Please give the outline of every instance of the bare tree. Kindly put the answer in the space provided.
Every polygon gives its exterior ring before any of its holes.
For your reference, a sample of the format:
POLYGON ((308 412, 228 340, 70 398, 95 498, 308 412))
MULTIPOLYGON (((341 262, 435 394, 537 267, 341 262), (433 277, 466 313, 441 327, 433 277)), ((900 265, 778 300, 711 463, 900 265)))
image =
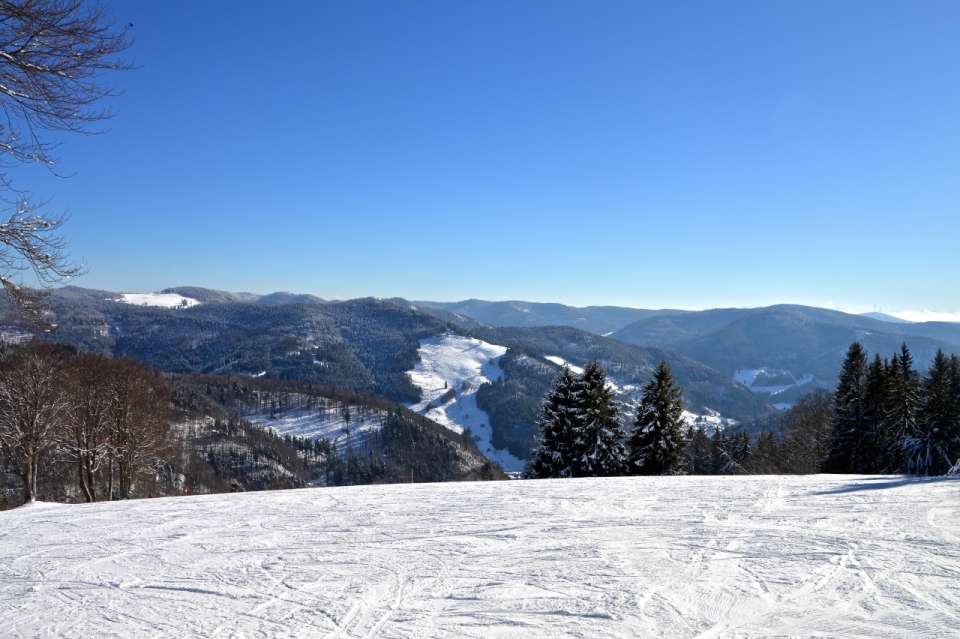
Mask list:
POLYGON ((14 189, 6 170, 23 163, 39 163, 53 170, 57 162, 52 152, 62 141, 53 136, 61 132, 91 135, 101 132, 95 125, 112 116, 111 110, 98 106, 102 100, 116 93, 114 85, 104 82, 106 72, 130 68, 120 55, 132 44, 127 26, 117 30, 103 5, 83 0, 0 0, 0 190, 9 210, 9 218, 0 224, 0 280, 11 309, 35 324, 43 317, 42 297, 16 280, 25 272, 32 272, 42 288, 81 274, 83 266, 70 260, 66 252, 67 243, 59 231, 66 219, 63 215, 49 215, 24 192, 14 189))
POLYGON ((111 372, 113 360, 98 354, 89 353, 78 356, 67 363, 65 379, 71 401, 61 436, 61 445, 70 460, 76 464, 78 483, 81 493, 87 502, 97 501, 97 483, 98 472, 109 452, 109 422, 113 388, 111 372))
POLYGON ((56 355, 56 347, 41 345, 20 350, 0 366, 0 447, 7 458, 15 467, 24 484, 24 503, 36 500, 38 468, 43 458, 57 447, 60 430, 69 407, 68 395, 64 390, 60 363, 56 355))
POLYGON ((168 454, 167 441, 170 407, 170 388, 159 372, 148 368, 133 358, 125 357, 112 361, 109 423, 111 431, 110 435, 108 493, 112 500, 115 485, 123 499, 128 499, 136 480, 145 473, 157 469, 168 454))

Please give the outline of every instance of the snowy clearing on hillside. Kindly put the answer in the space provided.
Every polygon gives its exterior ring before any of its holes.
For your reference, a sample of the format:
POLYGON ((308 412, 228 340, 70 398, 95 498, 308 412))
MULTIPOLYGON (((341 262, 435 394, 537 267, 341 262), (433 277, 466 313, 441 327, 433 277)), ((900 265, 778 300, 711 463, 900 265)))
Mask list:
POLYGON ((559 366, 568 366, 574 374, 581 375, 583 372, 583 368, 574 365, 570 363, 564 359, 558 356, 544 356, 544 360, 545 359, 559 366))
POLYGON ((366 434, 380 430, 388 416, 386 412, 377 409, 354 406, 347 406, 340 402, 329 400, 318 401, 312 396, 292 394, 285 398, 286 404, 282 411, 271 410, 269 406, 262 406, 256 409, 243 411, 241 416, 250 421, 272 429, 281 435, 291 435, 316 439, 322 438, 334 441, 341 445, 347 441, 348 437, 353 445, 359 445, 366 434))
POLYGON ((698 414, 683 410, 681 417, 686 426, 691 426, 695 428, 702 427, 707 433, 711 433, 718 428, 721 430, 735 426, 740 422, 731 418, 726 418, 716 411, 711 411, 706 414, 698 414))
POLYGON ((960 481, 914 480, 898 477, 808 476, 804 477, 666 477, 397 485, 295 490, 77 505, 36 504, 0 514, 0 627, 4 636, 134 637, 185 636, 472 637, 648 637, 753 638, 774 636, 945 637, 960 634, 960 481))
POLYGON ((125 293, 121 295, 120 302, 139 305, 166 307, 188 307, 200 304, 198 300, 186 297, 173 293, 149 293, 141 294, 125 293))
POLYGON ((506 450, 494 449, 491 444, 492 432, 487 414, 476 405, 476 392, 482 384, 496 380, 504 374, 497 360, 507 351, 505 347, 449 333, 439 337, 422 340, 418 352, 420 360, 409 374, 411 381, 422 390, 422 401, 408 407, 459 434, 468 428, 476 438, 476 447, 489 459, 497 463, 507 472, 517 472, 523 469, 523 461, 515 457, 506 450))

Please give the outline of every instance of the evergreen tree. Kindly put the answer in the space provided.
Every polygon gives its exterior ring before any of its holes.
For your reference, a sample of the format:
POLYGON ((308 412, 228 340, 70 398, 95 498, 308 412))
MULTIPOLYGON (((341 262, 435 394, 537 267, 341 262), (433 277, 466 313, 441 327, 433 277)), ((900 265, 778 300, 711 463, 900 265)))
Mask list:
POLYGON ((904 342, 900 353, 893 355, 888 373, 889 385, 889 405, 881 438, 881 444, 883 456, 883 464, 881 470, 885 472, 900 472, 905 470, 904 439, 913 433, 916 425, 916 416, 919 399, 919 379, 914 367, 912 356, 904 342))
POLYGON ((685 437, 685 443, 683 469, 686 474, 697 475, 712 474, 712 446, 710 440, 702 426, 698 425, 695 430, 693 426, 688 427, 685 437))
POLYGON ((882 443, 890 401, 890 385, 887 373, 890 366, 881 360, 878 353, 873 362, 868 366, 865 378, 863 411, 864 427, 857 440, 853 442, 854 448, 851 452, 851 472, 865 474, 881 472, 883 465, 882 443))
POLYGON ((827 451, 821 463, 821 471, 828 473, 845 473, 854 472, 854 453, 866 429, 866 421, 864 417, 865 383, 867 364, 866 352, 858 342, 854 342, 849 348, 845 357, 834 396, 833 418, 827 444, 827 451))
POLYGON ((665 361, 661 361, 654 373, 652 379, 643 386, 641 400, 637 410, 636 422, 629 442, 631 467, 637 473, 647 475, 671 475, 680 473, 684 444, 682 425, 682 392, 665 361))
POLYGON ((924 476, 945 474, 956 464, 960 446, 960 419, 958 401, 956 393, 960 368, 953 359, 949 359, 939 350, 921 382, 920 402, 913 432, 904 439, 904 447, 907 472, 924 476))
POLYGON ((581 426, 581 414, 576 396, 577 379, 569 367, 565 366, 554 381, 552 387, 545 400, 537 424, 539 432, 538 445, 523 471, 524 478, 572 477, 572 443, 574 434, 581 426))
POLYGON ((583 372, 575 381, 575 395, 579 412, 577 426, 573 432, 571 463, 571 469, 573 477, 615 476, 624 474, 627 468, 627 456, 621 441, 624 437, 621 419, 621 404, 614 399, 614 390, 607 384, 606 370, 594 359, 586 364, 583 372))

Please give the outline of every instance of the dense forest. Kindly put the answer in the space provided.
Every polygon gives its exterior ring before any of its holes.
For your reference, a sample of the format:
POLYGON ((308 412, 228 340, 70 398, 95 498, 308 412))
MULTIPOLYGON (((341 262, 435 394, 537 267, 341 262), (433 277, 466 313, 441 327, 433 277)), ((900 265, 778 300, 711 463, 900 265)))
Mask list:
POLYGON ((347 484, 504 479, 505 475, 462 437, 386 399, 310 383, 199 375, 164 375, 130 357, 113 358, 62 345, 44 343, 0 347, 0 508, 10 508, 30 499, 70 502, 347 484), (384 414, 382 426, 349 446, 332 439, 280 435, 273 429, 245 418, 243 408, 253 401, 274 406, 279 415, 293 398, 310 398, 318 406, 384 414))
POLYGON ((825 473, 942 475, 960 473, 960 358, 938 351, 928 369, 920 375, 905 344, 887 360, 877 354, 870 362, 861 344, 854 342, 847 351, 837 388, 832 392, 819 389, 801 398, 782 414, 763 416, 762 423, 768 427, 752 436, 744 430, 728 432, 699 423, 683 426, 680 414, 683 408, 682 390, 664 361, 644 387, 632 426, 623 424, 622 408, 596 379, 590 384, 588 370, 599 365, 592 361, 582 375, 573 375, 567 368, 556 378, 539 413, 537 446, 525 472, 528 477, 564 477, 637 474, 720 474, 825 473), (597 444, 610 437, 624 444, 623 448, 597 444))

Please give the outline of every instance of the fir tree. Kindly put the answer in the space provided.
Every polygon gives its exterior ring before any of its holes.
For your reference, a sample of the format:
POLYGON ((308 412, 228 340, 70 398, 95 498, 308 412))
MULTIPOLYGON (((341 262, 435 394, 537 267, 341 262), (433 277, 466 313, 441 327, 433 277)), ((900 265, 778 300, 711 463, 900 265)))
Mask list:
POLYGON ((661 361, 654 373, 652 379, 643 386, 641 400, 637 410, 636 420, 629 444, 631 450, 629 459, 632 469, 640 475, 668 475, 677 474, 681 471, 684 443, 682 427, 682 392, 665 361, 661 361))
POLYGON ((565 366, 554 382, 541 410, 541 415, 537 424, 539 432, 538 446, 524 468, 523 475, 528 478, 572 477, 572 444, 574 433, 581 427, 581 416, 576 395, 577 379, 569 367, 565 366))
POLYGON ((919 383, 918 376, 914 368, 912 356, 904 342, 900 353, 893 355, 888 373, 889 385, 889 405, 881 437, 881 444, 883 457, 882 472, 900 472, 905 470, 904 439, 913 433, 916 425, 916 416, 919 399, 919 383))
POLYGON ((821 471, 828 473, 845 473, 854 472, 854 452, 866 429, 866 421, 864 417, 865 384, 866 372, 866 354, 859 342, 854 342, 849 348, 845 357, 834 396, 833 418, 827 444, 827 451, 821 463, 821 471))
POLYGON ((890 382, 887 373, 890 366, 881 360, 878 353, 873 362, 868 366, 865 378, 863 411, 864 427, 856 441, 852 442, 854 447, 851 453, 851 472, 865 474, 880 472, 883 468, 883 441, 890 401, 890 382))
POLYGON ((712 446, 710 440, 702 426, 698 425, 695 430, 693 426, 688 427, 685 439, 683 470, 687 474, 703 475, 712 473, 712 446))
POLYGON ((956 463, 960 447, 960 419, 958 401, 956 393, 960 368, 953 359, 949 359, 939 350, 921 382, 921 395, 914 430, 904 441, 904 450, 907 472, 926 476, 946 474, 956 463))
POLYGON ((582 374, 575 381, 575 394, 579 411, 577 426, 573 432, 571 469, 573 477, 615 476, 624 474, 627 467, 627 456, 621 441, 624 436, 621 420, 621 404, 614 399, 614 390, 608 386, 606 372, 595 359, 586 364, 582 374))

